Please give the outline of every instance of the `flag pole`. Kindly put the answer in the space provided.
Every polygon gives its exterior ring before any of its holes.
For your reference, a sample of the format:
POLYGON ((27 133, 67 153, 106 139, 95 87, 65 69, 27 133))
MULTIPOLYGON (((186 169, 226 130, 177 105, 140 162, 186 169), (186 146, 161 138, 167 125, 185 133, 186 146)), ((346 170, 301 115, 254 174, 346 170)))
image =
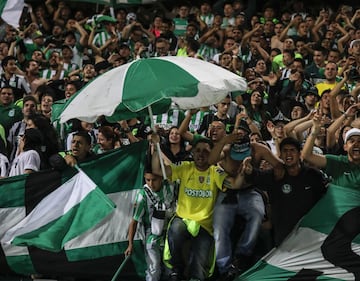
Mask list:
POLYGON ((122 262, 112 278, 111 281, 116 281, 117 278, 120 273, 128 260, 130 256, 130 255, 126 256, 125 257, 125 258, 123 262, 122 262))
MULTIPOLYGON (((160 144, 158 141, 156 144, 156 146, 159 157, 161 169, 163 176, 163 180, 167 180, 167 178, 164 163, 161 153, 160 144)), ((154 124, 152 108, 151 109, 151 104, 150 106, 149 104, 148 109, 150 120, 151 127, 156 134, 156 129, 154 124)))

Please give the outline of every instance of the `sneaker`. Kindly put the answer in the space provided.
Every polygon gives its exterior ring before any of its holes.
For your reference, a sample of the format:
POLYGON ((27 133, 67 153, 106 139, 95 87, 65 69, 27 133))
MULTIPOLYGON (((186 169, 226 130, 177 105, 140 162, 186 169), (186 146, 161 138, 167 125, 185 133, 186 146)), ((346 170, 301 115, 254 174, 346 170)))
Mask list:
POLYGON ((169 281, 181 281, 180 277, 179 277, 178 273, 174 272, 172 273, 171 273, 169 277, 169 281))
POLYGON ((233 280, 243 272, 241 269, 232 264, 231 265, 228 272, 220 276, 220 278, 216 281, 231 281, 233 280))

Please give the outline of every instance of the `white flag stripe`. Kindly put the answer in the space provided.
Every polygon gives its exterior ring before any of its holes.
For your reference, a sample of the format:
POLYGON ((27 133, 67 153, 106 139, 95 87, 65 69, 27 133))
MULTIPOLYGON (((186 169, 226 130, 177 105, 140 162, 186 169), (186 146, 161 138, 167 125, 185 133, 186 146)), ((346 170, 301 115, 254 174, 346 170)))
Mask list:
MULTIPOLYGON (((3 236, 7 230, 17 224, 26 216, 26 212, 25 207, 14 207, 12 208, 0 208, 0 217, 3 218, 7 218, 6 220, 2 220, 1 222, 0 233, 0 237, 4 237, 3 236)), ((29 253, 27 247, 22 247, 1 243, 2 248, 5 255, 10 256, 28 255, 29 253)))
POLYGON ((24 6, 24 0, 8 0, 5 5, 1 15, 2 19, 7 23, 12 26, 16 28, 18 28, 20 19, 24 6))
POLYGON ((34 208, 32 212, 16 225, 7 231, 1 241, 4 243, 10 243, 16 237, 35 230, 38 229, 59 218, 69 211, 72 208, 81 202, 90 192, 96 188, 96 184, 83 172, 81 171, 74 176, 39 202, 39 204, 34 208), (66 204, 58 204, 58 202, 66 202, 66 204))
MULTIPOLYGON (((354 275, 341 268, 337 267, 325 260, 321 252, 320 247, 328 235, 316 231, 309 228, 301 227, 291 233, 285 241, 276 249, 271 252, 264 258, 267 263, 285 270, 288 270, 293 272, 297 272, 305 268, 323 272, 324 275, 344 280, 354 280, 354 275)), ((360 245, 352 243, 352 250, 359 255, 360 253, 360 245)))
MULTIPOLYGON (((131 208, 138 190, 128 190, 130 191, 118 192, 120 193, 107 194, 110 199, 114 202, 117 207, 112 214, 107 217, 100 223, 86 232, 65 243, 64 249, 69 250, 94 246, 127 241, 128 226, 132 217, 133 208, 131 208), (103 233, 112 233, 111 237, 103 233)), ((134 240, 144 239, 144 235, 142 231, 137 231, 134 240)))
POLYGON ((5 255, 10 257, 23 256, 28 256, 29 254, 29 252, 28 247, 18 246, 14 246, 16 245, 2 243, 2 248, 3 250, 5 255))

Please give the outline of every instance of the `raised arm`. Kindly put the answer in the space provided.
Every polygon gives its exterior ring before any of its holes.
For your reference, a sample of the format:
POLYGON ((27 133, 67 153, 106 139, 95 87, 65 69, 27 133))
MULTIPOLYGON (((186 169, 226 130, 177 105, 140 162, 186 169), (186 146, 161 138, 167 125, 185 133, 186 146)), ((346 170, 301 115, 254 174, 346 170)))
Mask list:
POLYGON ((225 145, 230 144, 234 142, 239 139, 239 135, 235 133, 234 133, 227 135, 217 142, 211 150, 209 157, 208 162, 210 165, 216 165, 220 160, 224 158, 223 147, 224 149, 225 145))
POLYGON ((183 139, 187 141, 192 142, 194 137, 192 133, 188 130, 191 119, 193 115, 194 114, 200 110, 198 109, 191 109, 187 111, 187 112, 184 119, 180 125, 179 129, 178 130, 183 139))
POLYGON ((242 105, 237 107, 242 110, 236 115, 234 130, 235 132, 236 130, 240 124, 241 120, 245 120, 250 129, 252 133, 256 133, 260 134, 260 130, 250 117, 249 117, 245 107, 242 105))
POLYGON ((294 131, 295 127, 298 125, 303 123, 304 122, 311 120, 311 119, 314 114, 314 112, 310 112, 309 114, 302 118, 294 120, 290 122, 284 126, 285 135, 288 137, 290 137, 297 138, 296 134, 294 131))
POLYGON ((304 146, 302 150, 302 154, 301 155, 303 159, 312 165, 313 165, 319 168, 325 168, 327 163, 326 157, 324 155, 314 154, 313 151, 314 143, 316 138, 320 131, 321 125, 321 120, 322 116, 320 112, 317 112, 314 116, 312 120, 313 126, 312 124, 312 129, 311 133, 307 138, 304 146))
MULTIPOLYGON (((154 133, 153 133, 151 137, 152 141, 152 166, 152 172, 157 175, 159 176, 163 176, 163 174, 161 168, 160 159, 159 154, 162 152, 158 150, 160 146, 159 147, 160 138, 158 134, 154 133)), ((172 171, 170 166, 166 164, 164 164, 165 168, 166 177, 170 178, 172 174, 172 171)))
POLYGON ((337 130, 343 125, 350 125, 354 118, 357 111, 358 106, 360 106, 360 104, 353 104, 353 105, 349 107, 345 113, 340 116, 328 127, 326 137, 326 146, 328 149, 334 147, 336 143, 336 139, 334 137, 337 130))
POLYGON ((296 139, 302 142, 304 138, 303 136, 303 132, 310 128, 312 125, 312 120, 307 120, 309 121, 306 121, 297 125, 294 129, 294 132, 296 136, 296 139))
POLYGON ((335 86, 331 91, 330 94, 330 109, 331 115, 333 119, 337 118, 341 116, 341 112, 338 107, 338 104, 336 100, 336 96, 340 93, 341 88, 344 86, 348 79, 348 76, 349 70, 347 70, 343 73, 344 75, 344 76, 342 80, 338 83, 335 86))

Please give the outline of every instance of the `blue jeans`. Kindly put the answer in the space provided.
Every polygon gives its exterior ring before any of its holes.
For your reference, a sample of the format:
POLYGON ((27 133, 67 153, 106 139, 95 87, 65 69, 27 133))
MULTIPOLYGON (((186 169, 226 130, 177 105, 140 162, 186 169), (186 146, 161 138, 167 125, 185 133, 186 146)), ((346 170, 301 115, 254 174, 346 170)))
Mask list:
POLYGON ((214 248, 214 239, 206 230, 201 227, 197 236, 193 237, 188 231, 186 225, 181 218, 175 217, 172 221, 168 233, 168 240, 171 257, 171 264, 173 267, 173 271, 181 275, 182 275, 186 265, 183 258, 183 252, 185 241, 191 241, 189 257, 185 257, 188 263, 189 271, 189 278, 193 278, 203 280, 208 276, 209 270, 209 256, 211 255, 214 248))
POLYGON ((227 272, 231 264, 233 255, 232 250, 232 242, 230 236, 231 231, 234 225, 236 215, 241 215, 244 220, 246 221, 244 229, 240 238, 236 244, 234 251, 234 256, 251 256, 253 252, 264 216, 265 212, 264 202, 261 195, 252 189, 248 190, 237 191, 233 196, 236 196, 237 203, 228 203, 224 204, 223 201, 227 194, 221 191, 218 196, 214 211, 214 217, 213 222, 216 253, 216 263, 220 273, 224 273, 227 272))

